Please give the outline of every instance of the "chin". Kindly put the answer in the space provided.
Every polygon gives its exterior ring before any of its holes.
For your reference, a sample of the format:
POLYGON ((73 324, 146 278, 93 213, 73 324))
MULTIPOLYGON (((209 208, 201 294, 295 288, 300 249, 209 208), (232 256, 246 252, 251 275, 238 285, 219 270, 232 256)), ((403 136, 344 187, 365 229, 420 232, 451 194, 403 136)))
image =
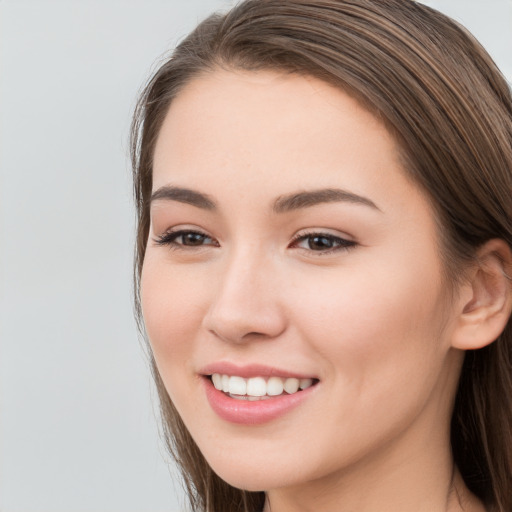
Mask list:
POLYGON ((320 476, 306 469, 306 462, 302 463, 296 457, 287 457, 286 449, 269 451, 259 450, 254 451, 248 450, 244 453, 239 451, 233 452, 233 456, 229 457, 219 456, 218 452, 214 455, 206 453, 206 460, 214 472, 223 480, 235 488, 253 492, 263 491, 294 486, 315 479, 320 476))

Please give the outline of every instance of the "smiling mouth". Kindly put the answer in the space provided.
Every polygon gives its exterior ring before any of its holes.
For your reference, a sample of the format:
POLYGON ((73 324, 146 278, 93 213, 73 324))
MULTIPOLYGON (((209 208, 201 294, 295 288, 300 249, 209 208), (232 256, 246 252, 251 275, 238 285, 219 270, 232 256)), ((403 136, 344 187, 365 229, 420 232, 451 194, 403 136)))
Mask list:
POLYGON ((318 383, 318 379, 306 378, 299 379, 291 377, 285 378, 273 376, 268 378, 256 376, 247 379, 239 376, 214 373, 208 376, 217 390, 221 391, 230 397, 237 400, 256 401, 267 400, 278 396, 295 394, 315 385, 318 383))

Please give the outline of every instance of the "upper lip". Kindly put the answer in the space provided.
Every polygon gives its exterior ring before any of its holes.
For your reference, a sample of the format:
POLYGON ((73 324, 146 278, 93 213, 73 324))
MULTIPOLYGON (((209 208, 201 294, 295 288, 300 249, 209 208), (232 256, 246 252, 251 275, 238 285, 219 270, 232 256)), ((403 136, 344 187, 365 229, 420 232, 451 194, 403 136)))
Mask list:
POLYGON ((200 369, 199 373, 203 375, 211 375, 215 373, 224 375, 237 376, 245 378, 258 377, 269 377, 274 376, 278 377, 303 379, 308 378, 315 378, 313 375, 301 373, 280 368, 273 366, 258 364, 252 364, 240 365, 225 361, 219 361, 207 365, 200 369))

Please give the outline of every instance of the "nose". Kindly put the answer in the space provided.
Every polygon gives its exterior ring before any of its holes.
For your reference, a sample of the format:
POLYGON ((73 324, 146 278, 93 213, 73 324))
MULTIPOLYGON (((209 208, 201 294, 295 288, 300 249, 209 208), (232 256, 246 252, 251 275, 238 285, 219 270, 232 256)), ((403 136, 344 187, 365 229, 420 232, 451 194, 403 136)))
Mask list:
POLYGON ((207 312, 203 320, 203 327, 221 340, 231 343, 245 343, 251 340, 268 340, 277 338, 286 328, 286 320, 280 298, 281 294, 278 282, 279 273, 270 259, 247 253, 235 255, 223 263, 223 267, 214 280, 213 296, 207 312))

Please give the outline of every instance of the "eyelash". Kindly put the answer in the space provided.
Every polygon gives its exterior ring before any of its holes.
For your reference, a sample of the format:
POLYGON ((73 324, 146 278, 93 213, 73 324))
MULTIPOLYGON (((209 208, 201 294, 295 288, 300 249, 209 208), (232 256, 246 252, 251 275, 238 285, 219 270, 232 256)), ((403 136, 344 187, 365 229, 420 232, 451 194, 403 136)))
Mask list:
MULTIPOLYGON (((301 233, 295 236, 290 243, 288 247, 302 249, 309 252, 318 253, 318 256, 331 254, 338 251, 348 250, 358 245, 355 241, 345 239, 329 233, 313 231, 315 232, 301 233), (306 248, 297 247, 300 242, 314 239, 318 238, 328 242, 335 246, 321 250, 315 250, 310 247, 306 248)), ((191 250, 208 245, 219 247, 219 243, 201 231, 190 229, 183 229, 175 231, 168 231, 155 239, 156 244, 162 246, 167 246, 173 250, 191 250), (210 239, 213 242, 209 244, 188 245, 175 241, 179 238, 186 235, 194 235, 201 237, 202 241, 210 239)))
MULTIPOLYGON (((203 246, 205 244, 195 245, 187 245, 176 241, 179 237, 183 237, 185 235, 196 235, 205 239, 209 239, 213 241, 213 239, 204 233, 200 231, 191 229, 181 229, 183 230, 172 231, 168 231, 163 234, 159 236, 155 239, 156 244, 162 246, 167 246, 172 249, 183 250, 187 250, 192 249, 203 246)), ((213 245, 217 247, 219 246, 218 242, 216 242, 207 245, 213 245)))
POLYGON ((314 231, 313 232, 301 233, 295 236, 292 240, 289 246, 292 247, 296 247, 299 242, 306 241, 312 241, 312 239, 317 238, 329 241, 334 247, 322 250, 313 250, 311 247, 302 249, 316 253, 319 255, 328 255, 340 251, 348 250, 357 246, 357 242, 340 237, 329 233, 314 231))

